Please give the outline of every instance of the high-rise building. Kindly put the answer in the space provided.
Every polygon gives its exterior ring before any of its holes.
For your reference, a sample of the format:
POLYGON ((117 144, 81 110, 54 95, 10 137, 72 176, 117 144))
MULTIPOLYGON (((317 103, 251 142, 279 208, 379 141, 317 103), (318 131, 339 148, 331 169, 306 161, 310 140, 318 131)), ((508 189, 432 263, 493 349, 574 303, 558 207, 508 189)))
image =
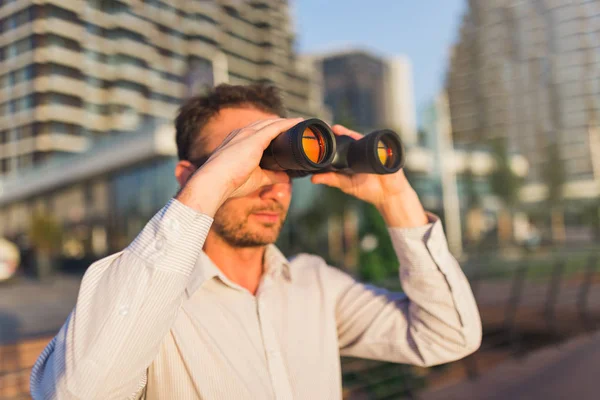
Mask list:
POLYGON ((213 0, 209 1, 171 0, 148 0, 142 1, 102 0, 6 0, 0 2, 0 176, 14 173, 53 155, 86 151, 92 140, 129 131, 152 130, 162 124, 171 122, 182 99, 198 92, 203 86, 227 82, 234 84, 261 82, 274 83, 283 90, 286 104, 292 115, 317 116, 321 109, 319 87, 310 66, 297 59, 293 49, 294 34, 290 28, 287 0, 213 0))
POLYGON ((410 62, 403 57, 386 58, 365 50, 345 50, 336 52, 322 54, 314 57, 317 67, 321 70, 324 94, 324 101, 331 111, 334 122, 352 124, 356 129, 366 132, 376 129, 389 128, 398 130, 406 143, 416 143, 416 115, 410 62))
POLYGON ((527 178, 529 198, 540 200, 544 197, 544 169, 548 161, 550 144, 558 145, 567 180, 564 190, 565 197, 600 196, 600 165, 597 160, 600 149, 599 125, 600 121, 600 42, 597 34, 600 23, 600 3, 596 1, 496 0, 469 0, 469 12, 464 17, 458 43, 453 50, 447 84, 454 139, 455 143, 481 143, 492 138, 506 138, 510 150, 524 155, 529 160, 530 170, 527 178))

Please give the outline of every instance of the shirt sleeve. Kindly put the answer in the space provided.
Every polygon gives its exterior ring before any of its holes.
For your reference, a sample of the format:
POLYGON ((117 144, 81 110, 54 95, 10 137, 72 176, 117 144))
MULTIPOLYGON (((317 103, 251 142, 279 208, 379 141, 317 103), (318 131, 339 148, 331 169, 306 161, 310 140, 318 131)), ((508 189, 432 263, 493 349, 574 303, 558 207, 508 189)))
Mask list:
POLYGON ((431 366, 459 359, 475 351, 481 343, 481 323, 476 303, 468 282, 457 261, 450 253, 440 221, 430 214, 430 224, 416 228, 388 228, 400 265, 399 276, 404 293, 396 293, 359 282, 340 270, 331 267, 327 268, 327 287, 333 287, 335 294, 336 320, 341 355, 426 366, 431 366))
POLYGON ((202 267, 197 261, 213 219, 171 199, 149 222, 133 242, 123 251, 96 262, 86 271, 81 284, 76 305, 57 335, 44 350, 33 367, 30 383, 31 394, 34 399, 115 399, 137 398, 146 385, 146 370, 158 352, 161 342, 170 329, 187 294, 186 288, 191 277, 197 275, 202 267))

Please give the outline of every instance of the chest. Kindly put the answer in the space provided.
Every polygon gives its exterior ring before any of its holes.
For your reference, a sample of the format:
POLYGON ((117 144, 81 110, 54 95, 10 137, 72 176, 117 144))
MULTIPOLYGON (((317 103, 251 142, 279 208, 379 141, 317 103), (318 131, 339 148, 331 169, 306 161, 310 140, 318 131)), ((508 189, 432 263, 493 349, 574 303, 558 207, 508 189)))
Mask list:
POLYGON ((319 295, 304 288, 271 288, 254 296, 246 292, 210 285, 199 290, 183 306, 174 326, 162 345, 161 354, 153 366, 155 371, 163 369, 161 376, 168 374, 186 375, 187 384, 198 394, 197 398, 303 398, 313 394, 306 391, 315 390, 322 392, 337 391, 339 386, 339 357, 336 328, 333 308, 319 295), (160 361, 169 359, 168 368, 160 361), (222 390, 232 391, 225 394, 222 390))

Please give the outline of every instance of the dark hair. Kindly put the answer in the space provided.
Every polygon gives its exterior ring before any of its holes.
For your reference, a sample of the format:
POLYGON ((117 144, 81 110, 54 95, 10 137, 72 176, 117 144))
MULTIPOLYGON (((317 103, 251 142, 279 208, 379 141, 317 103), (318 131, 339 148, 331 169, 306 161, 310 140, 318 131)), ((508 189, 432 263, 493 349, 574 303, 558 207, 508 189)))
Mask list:
POLYGON ((176 135, 176 141, 179 160, 189 160, 192 154, 192 149, 202 129, 221 109, 229 107, 251 107, 266 112, 275 114, 281 117, 286 117, 286 111, 279 90, 273 86, 260 84, 246 85, 236 85, 220 84, 205 94, 188 99, 180 108, 175 121, 176 135))

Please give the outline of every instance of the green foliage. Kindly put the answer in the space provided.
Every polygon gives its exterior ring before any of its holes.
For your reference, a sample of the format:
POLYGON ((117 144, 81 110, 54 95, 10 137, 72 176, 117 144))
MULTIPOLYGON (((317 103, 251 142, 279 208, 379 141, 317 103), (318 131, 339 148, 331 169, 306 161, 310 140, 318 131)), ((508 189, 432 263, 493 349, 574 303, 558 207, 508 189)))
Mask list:
POLYGON ((359 235, 361 238, 368 234, 374 235, 377 239, 378 243, 378 247, 371 251, 360 250, 359 257, 359 272, 361 279, 372 282, 378 282, 390 277, 398 274, 398 261, 384 220, 375 207, 369 204, 362 204, 361 213, 363 220, 359 235))
POLYGON ((46 214, 36 213, 31 218, 29 229, 29 238, 32 244, 38 251, 50 254, 55 254, 60 253, 63 239, 63 232, 62 227, 56 219, 50 215, 46 214))
POLYGON ((549 204, 553 206, 560 204, 562 201, 562 188, 566 180, 566 173, 564 163, 561 158, 558 143, 554 142, 550 144, 547 150, 547 159, 546 164, 543 170, 543 179, 548 188, 548 195, 547 199, 549 204))
POLYGON ((464 182, 465 190, 465 206, 466 210, 470 210, 477 207, 481 206, 481 197, 479 193, 476 189, 475 177, 471 169, 472 168, 468 168, 462 178, 464 182))
POLYGON ((519 190, 522 184, 522 179, 513 172, 510 166, 510 161, 506 141, 503 137, 491 141, 492 154, 497 164, 495 169, 490 178, 490 184, 492 192, 502 199, 509 208, 513 208, 518 202, 518 198, 519 190))

